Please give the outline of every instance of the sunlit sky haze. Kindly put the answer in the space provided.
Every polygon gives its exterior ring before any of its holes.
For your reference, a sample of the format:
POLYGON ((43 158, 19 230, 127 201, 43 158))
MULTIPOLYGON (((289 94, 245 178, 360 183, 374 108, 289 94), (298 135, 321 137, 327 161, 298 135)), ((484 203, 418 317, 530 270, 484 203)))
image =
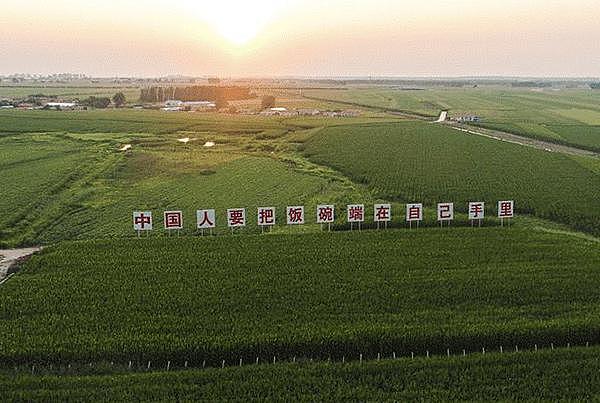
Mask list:
POLYGON ((213 1, 117 0, 21 0, 0 5, 0 74, 73 72, 102 76, 157 76, 169 74, 235 76, 549 76, 555 77, 600 76, 600 1, 596 0, 456 0, 450 1, 368 0, 213 1))

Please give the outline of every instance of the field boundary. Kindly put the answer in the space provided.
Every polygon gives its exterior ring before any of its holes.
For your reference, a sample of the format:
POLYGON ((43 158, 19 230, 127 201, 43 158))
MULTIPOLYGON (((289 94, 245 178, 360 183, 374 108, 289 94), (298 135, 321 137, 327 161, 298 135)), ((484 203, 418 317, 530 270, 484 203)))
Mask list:
POLYGON ((562 352, 572 349, 586 349, 596 347, 600 344, 576 344, 568 343, 561 345, 552 343, 546 344, 535 344, 522 347, 515 345, 489 347, 481 347, 478 351, 464 349, 458 350, 449 349, 441 353, 427 350, 414 352, 406 355, 393 352, 387 352, 368 355, 361 353, 345 356, 324 358, 320 357, 263 355, 249 360, 240 359, 236 360, 206 360, 196 361, 179 359, 154 361, 150 360, 146 361, 134 360, 124 361, 91 361, 87 362, 77 361, 56 364, 40 361, 17 365, 0 369, 0 373, 11 373, 15 375, 27 374, 40 376, 47 375, 94 375, 122 373, 147 373, 168 371, 202 370, 208 370, 245 367, 254 367, 281 364, 331 363, 340 364, 366 364, 375 362, 404 360, 408 361, 434 359, 469 358, 488 355, 495 357, 506 355, 516 355, 520 353, 535 353, 562 352))

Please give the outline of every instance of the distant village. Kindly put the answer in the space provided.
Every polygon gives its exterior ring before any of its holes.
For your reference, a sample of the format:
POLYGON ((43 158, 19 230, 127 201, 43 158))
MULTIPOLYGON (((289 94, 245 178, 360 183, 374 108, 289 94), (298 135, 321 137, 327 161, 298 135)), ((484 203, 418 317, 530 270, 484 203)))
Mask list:
POLYGON ((317 116, 333 118, 342 117, 356 117, 361 115, 361 111, 356 109, 334 110, 310 108, 289 108, 281 106, 276 106, 276 101, 274 97, 269 95, 263 96, 261 102, 248 105, 244 103, 236 104, 227 100, 218 97, 217 101, 209 100, 191 100, 169 99, 162 101, 151 101, 128 103, 123 93, 117 92, 112 98, 106 97, 91 96, 84 99, 80 99, 72 97, 55 95, 36 94, 23 97, 0 98, 0 109, 76 111, 92 109, 121 108, 158 110, 165 112, 213 112, 246 115, 275 116, 287 117, 300 116, 317 116))
POLYGON ((302 116, 343 117, 356 117, 361 115, 361 111, 353 109, 343 110, 325 110, 310 108, 289 109, 285 107, 269 107, 264 109, 238 108, 230 107, 218 109, 216 103, 212 101, 192 101, 170 100, 157 104, 147 104, 117 105, 112 101, 104 103, 108 105, 93 105, 93 101, 66 100, 59 97, 52 97, 41 95, 34 95, 20 99, 8 98, 0 99, 0 109, 43 110, 52 110, 67 111, 86 110, 94 108, 103 109, 111 107, 160 110, 166 112, 220 112, 244 115, 277 116, 285 117, 302 116))

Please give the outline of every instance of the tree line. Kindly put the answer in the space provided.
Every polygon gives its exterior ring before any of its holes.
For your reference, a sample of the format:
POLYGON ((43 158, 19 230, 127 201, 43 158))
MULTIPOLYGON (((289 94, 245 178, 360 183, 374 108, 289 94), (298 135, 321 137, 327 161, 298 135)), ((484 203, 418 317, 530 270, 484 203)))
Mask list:
POLYGON ((193 101, 233 101, 254 98, 255 96, 248 87, 230 86, 200 86, 178 87, 161 87, 155 86, 141 89, 140 101, 145 102, 164 102, 168 100, 193 101))
POLYGON ((87 98, 80 101, 80 105, 94 108, 98 108, 102 109, 106 108, 111 105, 111 100, 115 107, 119 108, 125 105, 126 99, 125 95, 121 92, 115 94, 112 98, 104 97, 91 96, 87 98))

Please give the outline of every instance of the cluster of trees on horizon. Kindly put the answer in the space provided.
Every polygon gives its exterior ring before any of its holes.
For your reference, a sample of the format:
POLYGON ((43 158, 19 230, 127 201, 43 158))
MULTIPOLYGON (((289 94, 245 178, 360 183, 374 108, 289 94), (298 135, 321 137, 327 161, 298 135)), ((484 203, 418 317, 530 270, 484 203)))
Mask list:
POLYGON ((212 86, 168 87, 155 86, 141 89, 140 102, 164 102, 168 100, 193 101, 211 101, 216 102, 242 100, 254 98, 256 97, 248 87, 234 86, 212 86))
POLYGON ((125 105, 126 101, 126 96, 121 92, 117 92, 112 98, 91 96, 81 101, 80 104, 84 106, 90 106, 88 107, 103 109, 109 107, 111 104, 111 100, 115 107, 119 108, 125 105))

